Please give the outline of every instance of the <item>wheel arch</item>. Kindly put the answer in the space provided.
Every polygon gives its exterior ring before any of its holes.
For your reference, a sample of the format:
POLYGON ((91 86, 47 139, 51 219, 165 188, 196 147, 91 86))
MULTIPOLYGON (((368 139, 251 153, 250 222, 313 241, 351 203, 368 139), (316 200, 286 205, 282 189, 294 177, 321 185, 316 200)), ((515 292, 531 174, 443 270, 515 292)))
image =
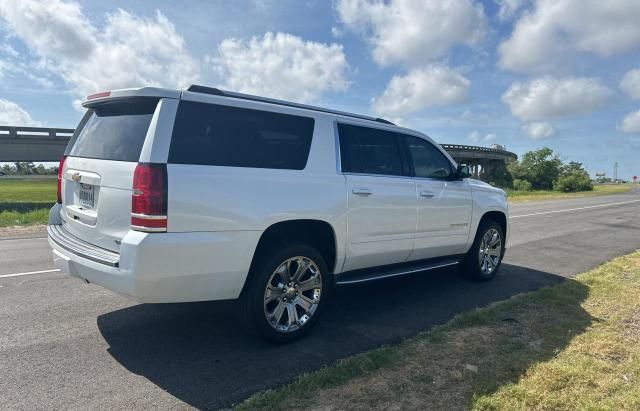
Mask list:
POLYGON ((508 222, 507 217, 505 213, 501 211, 494 210, 490 211, 484 213, 481 218, 478 225, 478 230, 485 221, 489 220, 493 220, 501 226, 503 233, 504 238, 507 239, 508 222))
POLYGON ((247 286, 256 263, 264 253, 275 247, 280 247, 293 242, 300 242, 305 243, 317 249, 324 259, 327 266, 332 274, 336 270, 338 246, 337 241, 336 232, 332 224, 324 220, 314 219, 293 219, 276 222, 266 228, 261 235, 256 246, 252 259, 249 272, 243 287, 243 292, 247 286))

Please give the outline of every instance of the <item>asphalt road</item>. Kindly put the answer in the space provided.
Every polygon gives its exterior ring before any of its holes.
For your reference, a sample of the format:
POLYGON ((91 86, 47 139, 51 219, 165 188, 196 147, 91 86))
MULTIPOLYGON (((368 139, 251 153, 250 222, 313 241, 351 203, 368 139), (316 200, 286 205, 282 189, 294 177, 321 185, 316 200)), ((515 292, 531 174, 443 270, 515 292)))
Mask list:
POLYGON ((58 409, 191 408, 220 408, 241 400, 259 390, 284 384, 303 372, 313 370, 352 354, 385 344, 393 343, 448 320, 458 313, 550 284, 557 283, 619 255, 640 249, 640 190, 630 194, 512 205, 509 247, 500 275, 490 282, 478 284, 462 280, 454 269, 420 273, 409 277, 338 288, 322 320, 306 339, 286 346, 275 346, 245 335, 236 327, 233 302, 151 305, 134 304, 97 286, 89 285, 55 272, 13 276, 6 275, 52 270, 45 238, 0 238, 0 407, 10 409, 58 409))

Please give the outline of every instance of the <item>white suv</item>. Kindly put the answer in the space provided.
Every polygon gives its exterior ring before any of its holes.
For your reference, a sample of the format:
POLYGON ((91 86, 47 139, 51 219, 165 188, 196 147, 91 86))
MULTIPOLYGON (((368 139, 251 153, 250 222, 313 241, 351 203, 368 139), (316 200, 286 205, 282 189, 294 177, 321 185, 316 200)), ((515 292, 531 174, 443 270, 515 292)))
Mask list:
POLYGON ((442 148, 425 135, 379 119, 193 85, 187 90, 148 88, 119 90, 91 95, 83 105, 88 109, 76 130, 60 163, 58 201, 50 215, 48 234, 56 265, 68 274, 102 286, 141 302, 182 302, 239 298, 249 321, 265 338, 282 343, 303 335, 318 318, 333 285, 361 282, 460 264, 464 273, 477 280, 491 279, 499 269, 506 242, 508 214, 505 191, 468 178, 468 167, 457 165, 442 148))

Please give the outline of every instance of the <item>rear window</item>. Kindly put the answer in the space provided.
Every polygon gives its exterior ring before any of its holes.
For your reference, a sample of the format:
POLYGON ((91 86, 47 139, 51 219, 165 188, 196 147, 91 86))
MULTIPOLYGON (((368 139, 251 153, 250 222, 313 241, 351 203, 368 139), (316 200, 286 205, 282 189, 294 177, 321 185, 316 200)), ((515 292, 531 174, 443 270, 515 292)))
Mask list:
POLYGON ((314 125, 314 118, 249 109, 186 101, 181 101, 177 112, 170 149, 169 163, 239 167, 301 170, 305 168, 309 154, 314 125))
POLYGON ((343 124, 338 124, 342 171, 363 174, 399 176, 404 175, 401 153, 396 134, 392 132, 373 128, 343 124))
POLYGON ((139 98, 128 100, 122 100, 100 104, 88 110, 71 140, 67 155, 79 157, 131 162, 137 162, 139 158, 152 117, 158 102, 156 98, 139 98))

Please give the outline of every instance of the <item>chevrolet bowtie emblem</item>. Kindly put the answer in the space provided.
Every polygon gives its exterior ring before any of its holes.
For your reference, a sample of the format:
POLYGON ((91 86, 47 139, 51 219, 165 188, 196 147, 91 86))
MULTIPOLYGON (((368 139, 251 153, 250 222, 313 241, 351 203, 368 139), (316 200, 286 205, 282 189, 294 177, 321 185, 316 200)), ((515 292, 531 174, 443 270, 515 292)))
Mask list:
POLYGON ((78 173, 74 173, 71 177, 73 181, 78 182, 81 180, 81 175, 78 173))

